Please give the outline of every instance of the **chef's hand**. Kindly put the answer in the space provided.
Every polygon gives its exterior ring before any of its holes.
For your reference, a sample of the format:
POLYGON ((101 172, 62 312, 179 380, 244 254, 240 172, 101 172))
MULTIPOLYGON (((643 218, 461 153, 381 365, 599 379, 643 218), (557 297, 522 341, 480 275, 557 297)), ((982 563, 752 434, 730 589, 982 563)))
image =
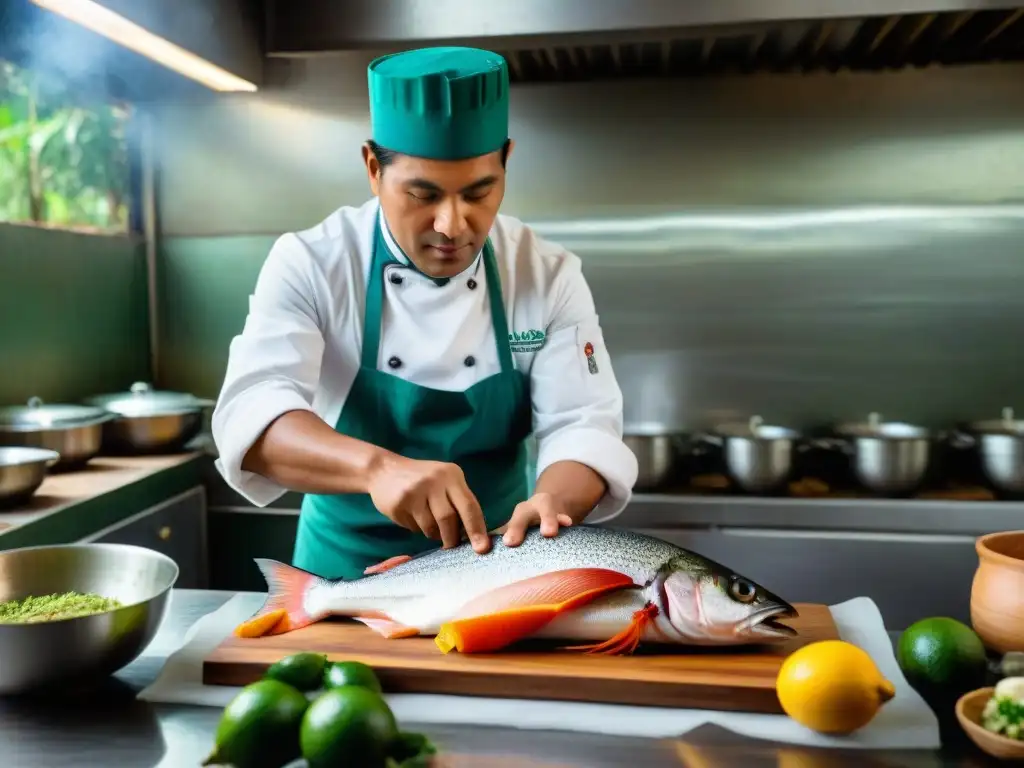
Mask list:
POLYGON ((429 538, 442 540, 444 548, 456 547, 461 541, 463 528, 475 551, 482 554, 490 549, 490 539, 480 505, 468 486, 461 468, 452 463, 410 459, 395 454, 387 457, 371 475, 368 490, 371 500, 379 511, 401 527, 414 531, 420 531, 429 538))
POLYGON ((517 546, 522 543, 529 528, 539 524, 542 535, 552 537, 557 535, 560 527, 570 527, 574 522, 567 512, 563 501, 549 493, 540 492, 535 494, 527 500, 517 505, 510 520, 502 529, 498 529, 499 534, 503 531, 503 542, 509 546, 517 546))

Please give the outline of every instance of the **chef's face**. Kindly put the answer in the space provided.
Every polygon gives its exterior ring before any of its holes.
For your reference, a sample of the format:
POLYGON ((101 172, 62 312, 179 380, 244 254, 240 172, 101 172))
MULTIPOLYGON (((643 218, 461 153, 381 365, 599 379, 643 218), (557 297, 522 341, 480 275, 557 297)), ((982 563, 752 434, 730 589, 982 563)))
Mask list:
POLYGON ((507 152, 498 151, 478 157, 459 161, 438 161, 397 154, 384 166, 367 145, 362 148, 372 192, 378 196, 391 233, 403 251, 421 271, 432 277, 451 277, 463 271, 472 263, 485 241, 502 201, 505 188, 505 161, 511 150, 511 141, 507 152))

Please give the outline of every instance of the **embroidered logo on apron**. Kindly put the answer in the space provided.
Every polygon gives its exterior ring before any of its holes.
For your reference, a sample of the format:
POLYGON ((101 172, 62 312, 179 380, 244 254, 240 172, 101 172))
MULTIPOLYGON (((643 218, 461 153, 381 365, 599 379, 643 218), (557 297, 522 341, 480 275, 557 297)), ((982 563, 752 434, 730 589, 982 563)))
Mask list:
POLYGON ((598 373, 598 368, 596 360, 594 356, 594 347, 590 342, 586 342, 584 348, 584 352, 587 360, 589 373, 593 375, 598 373))
POLYGON ((513 332, 508 333, 509 344, 511 351, 517 353, 524 353, 535 352, 542 348, 546 341, 546 336, 543 331, 535 329, 525 331, 513 332))

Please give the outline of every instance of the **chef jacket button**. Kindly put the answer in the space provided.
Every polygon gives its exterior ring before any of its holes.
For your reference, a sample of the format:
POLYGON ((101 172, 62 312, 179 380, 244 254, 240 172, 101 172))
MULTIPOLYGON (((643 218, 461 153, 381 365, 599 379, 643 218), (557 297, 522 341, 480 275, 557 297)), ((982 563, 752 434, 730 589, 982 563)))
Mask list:
POLYGON ((393 369, 397 369, 402 365, 402 361, 396 356, 392 356, 387 361, 388 365, 393 369))
POLYGON ((470 278, 467 282, 467 287, 471 290, 475 289, 477 287, 477 283, 474 279, 470 278))
POLYGON ((470 355, 465 358, 464 361, 465 366, 470 367, 474 366, 476 361, 474 356, 470 355))
POLYGON ((400 285, 403 283, 403 279, 400 275, 392 273, 389 277, 390 282, 395 285, 400 285))

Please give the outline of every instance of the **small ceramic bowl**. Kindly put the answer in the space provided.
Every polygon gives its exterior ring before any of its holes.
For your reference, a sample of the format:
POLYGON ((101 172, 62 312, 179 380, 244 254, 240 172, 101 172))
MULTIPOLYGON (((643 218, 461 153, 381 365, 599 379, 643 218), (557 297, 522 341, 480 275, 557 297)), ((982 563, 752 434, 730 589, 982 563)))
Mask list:
POLYGON ((981 723, 982 713, 986 704, 993 694, 994 687, 985 687, 967 693, 960 697, 955 706, 956 716, 962 728, 974 744, 989 755, 1004 760, 1017 760, 1024 761, 1024 741, 1013 739, 987 730, 981 723))
POLYGON ((1003 654, 1013 651, 1024 651, 1024 551, 1024 531, 1008 531, 985 535, 977 539, 975 547, 980 561, 973 580, 970 600, 971 622, 975 631, 990 650, 1003 654))

